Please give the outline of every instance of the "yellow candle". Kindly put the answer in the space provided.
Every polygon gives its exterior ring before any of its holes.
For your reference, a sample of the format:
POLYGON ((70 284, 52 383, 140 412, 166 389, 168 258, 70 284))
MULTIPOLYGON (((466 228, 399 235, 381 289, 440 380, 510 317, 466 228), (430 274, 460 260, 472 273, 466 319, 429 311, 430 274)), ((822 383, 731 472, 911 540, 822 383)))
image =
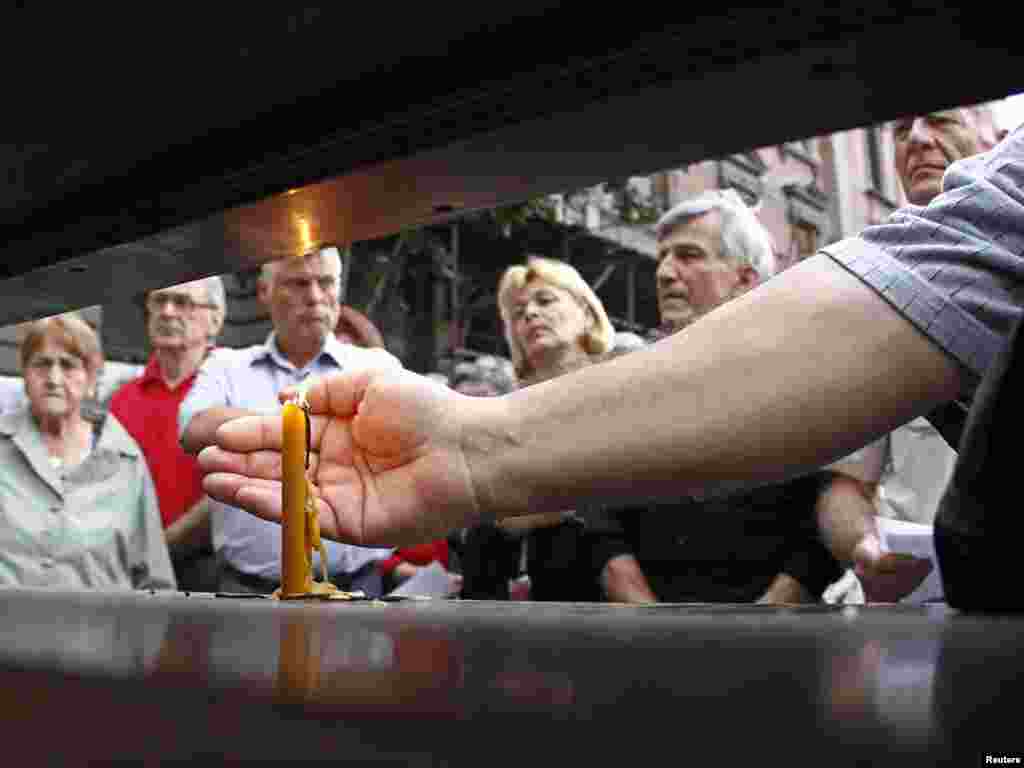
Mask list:
POLYGON ((306 449, 306 416, 302 409, 294 403, 286 403, 283 408, 282 465, 282 508, 283 512, 282 537, 282 596, 306 594, 312 590, 312 578, 308 550, 306 505, 307 485, 304 466, 306 449))

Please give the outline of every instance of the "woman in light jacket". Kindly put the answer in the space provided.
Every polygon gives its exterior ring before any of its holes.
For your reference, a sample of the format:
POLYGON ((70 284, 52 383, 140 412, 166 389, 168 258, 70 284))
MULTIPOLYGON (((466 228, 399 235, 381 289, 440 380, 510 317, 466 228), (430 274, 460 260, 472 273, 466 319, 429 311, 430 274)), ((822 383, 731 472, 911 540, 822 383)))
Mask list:
POLYGON ((176 585, 162 529, 154 488, 141 449, 112 415, 102 415, 92 422, 82 412, 83 401, 95 396, 97 375, 103 361, 99 339, 91 327, 76 315, 72 313, 28 323, 19 351, 28 405, 0 417, 0 586, 112 589, 123 588, 175 589, 176 585))

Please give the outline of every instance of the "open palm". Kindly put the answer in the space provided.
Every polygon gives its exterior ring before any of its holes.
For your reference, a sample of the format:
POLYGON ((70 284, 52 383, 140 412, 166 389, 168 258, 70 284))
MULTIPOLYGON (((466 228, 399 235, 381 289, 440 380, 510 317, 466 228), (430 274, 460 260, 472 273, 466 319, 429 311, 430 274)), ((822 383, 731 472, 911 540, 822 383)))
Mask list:
MULTIPOLYGON (((374 370, 348 374, 332 374, 314 382, 307 394, 312 414, 312 452, 309 475, 314 484, 321 532, 329 538, 364 545, 400 545, 433 540, 470 520, 477 511, 469 472, 460 443, 459 401, 471 400, 423 377, 408 372, 374 370)), ((205 473, 204 488, 213 498, 273 521, 281 520, 281 417, 277 413, 240 418, 223 424, 217 432, 217 445, 205 449, 198 458, 205 473)))

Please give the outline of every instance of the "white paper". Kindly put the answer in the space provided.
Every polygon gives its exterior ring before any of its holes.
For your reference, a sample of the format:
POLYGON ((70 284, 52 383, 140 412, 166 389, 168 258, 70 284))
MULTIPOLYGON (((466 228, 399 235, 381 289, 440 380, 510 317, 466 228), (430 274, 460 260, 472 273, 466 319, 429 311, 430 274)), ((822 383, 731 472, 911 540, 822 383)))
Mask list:
POLYGON ((412 597, 416 596, 431 597, 448 597, 451 591, 451 578, 443 566, 435 560, 427 566, 418 568, 415 574, 406 580, 388 594, 394 596, 412 597))
POLYGON ((929 558, 934 567, 923 583, 912 593, 903 598, 900 602, 913 604, 945 600, 934 543, 934 535, 933 526, 878 516, 876 520, 883 548, 890 552, 905 553, 929 558))

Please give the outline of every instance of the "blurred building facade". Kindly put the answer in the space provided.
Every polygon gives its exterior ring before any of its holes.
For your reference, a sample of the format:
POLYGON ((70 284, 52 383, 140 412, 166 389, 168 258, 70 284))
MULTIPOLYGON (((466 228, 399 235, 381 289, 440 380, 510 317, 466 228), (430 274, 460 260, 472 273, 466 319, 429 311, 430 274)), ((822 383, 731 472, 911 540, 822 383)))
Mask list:
MULTIPOLYGON (((458 359, 481 353, 507 355, 493 295, 503 269, 532 253, 563 259, 573 264, 601 297, 617 329, 643 333, 656 325, 654 220, 675 204, 708 188, 733 187, 752 206, 773 237, 780 270, 793 265, 825 245, 880 221, 905 201, 892 168, 892 133, 881 125, 749 151, 674 169, 553 196, 512 210, 511 215, 485 213, 371 242, 355 244, 348 268, 344 301, 366 313, 383 332, 388 348, 415 371, 438 370, 458 359)), ((108 361, 143 364, 148 355, 141 297, 130 297, 121 303, 85 309, 85 317, 100 330, 108 361)), ((269 318, 256 298, 256 271, 225 275, 229 310, 220 342, 227 346, 245 346, 263 341, 271 329, 269 318)), ((0 375, 18 375, 16 325, 0 329, 0 375)))

